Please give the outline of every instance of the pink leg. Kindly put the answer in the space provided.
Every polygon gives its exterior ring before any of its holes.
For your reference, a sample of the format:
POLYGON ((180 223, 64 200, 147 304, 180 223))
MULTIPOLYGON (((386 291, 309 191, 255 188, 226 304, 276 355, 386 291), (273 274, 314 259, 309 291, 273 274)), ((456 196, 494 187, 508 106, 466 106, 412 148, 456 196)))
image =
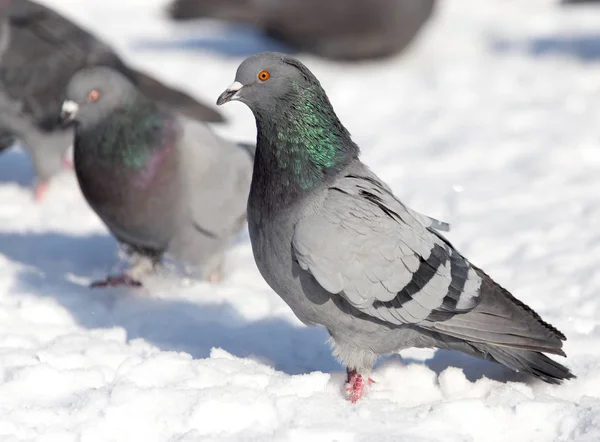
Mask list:
POLYGON ((39 182, 35 187, 34 193, 34 197, 35 201, 39 203, 40 202, 44 200, 48 190, 49 186, 49 184, 45 182, 39 182))
POLYGON ((97 281, 90 284, 90 288, 95 288, 114 287, 123 285, 129 287, 141 287, 142 285, 140 282, 133 279, 127 275, 123 274, 123 275, 112 276, 108 276, 105 280, 97 281))
POLYGON ((370 378, 369 378, 365 384, 363 377, 353 369, 354 370, 347 369, 347 378, 346 391, 349 396, 349 400, 353 403, 355 403, 363 396, 364 392, 365 385, 369 385, 375 382, 370 378))

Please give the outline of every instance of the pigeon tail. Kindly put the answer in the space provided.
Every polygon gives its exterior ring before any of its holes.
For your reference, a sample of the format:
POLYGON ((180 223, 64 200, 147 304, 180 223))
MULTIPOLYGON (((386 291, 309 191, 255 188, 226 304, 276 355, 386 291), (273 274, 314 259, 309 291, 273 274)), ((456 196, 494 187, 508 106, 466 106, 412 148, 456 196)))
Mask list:
POLYGON ((225 120, 221 113, 199 102, 187 94, 179 90, 167 86, 150 76, 139 71, 133 71, 133 78, 138 87, 144 95, 155 101, 166 104, 178 112, 192 119, 202 121, 217 123, 224 122, 225 120))
POLYGON ((490 359, 516 371, 527 373, 547 383, 554 384, 559 384, 564 380, 571 379, 576 377, 568 368, 537 351, 530 351, 491 345, 476 345, 474 346, 487 355, 486 359, 490 359))
POLYGON ((563 341, 567 339, 560 331, 545 321, 531 308, 511 295, 508 291, 496 283, 487 274, 474 266, 473 267, 482 280, 480 291, 481 301, 473 310, 463 314, 458 314, 445 321, 434 322, 428 327, 439 332, 473 343, 481 343, 523 350, 535 351, 560 355, 565 355, 562 349, 563 341))

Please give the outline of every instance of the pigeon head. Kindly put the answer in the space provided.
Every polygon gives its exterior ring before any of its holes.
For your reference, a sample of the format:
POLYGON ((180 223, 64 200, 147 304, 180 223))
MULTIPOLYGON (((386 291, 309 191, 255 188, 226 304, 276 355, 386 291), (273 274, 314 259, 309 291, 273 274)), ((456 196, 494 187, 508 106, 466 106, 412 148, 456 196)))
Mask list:
POLYGON ((266 52, 249 56, 238 68, 234 81, 229 87, 218 99, 217 104, 221 105, 227 102, 236 100, 245 103, 254 111, 267 111, 278 107, 278 103, 293 101, 300 91, 309 88, 318 88, 326 100, 326 96, 315 76, 301 63, 297 60, 284 54, 271 52, 266 52))
POLYGON ((66 91, 66 98, 62 105, 61 120, 66 124, 75 123, 84 127, 91 127, 102 121, 109 116, 117 109, 128 105, 134 101, 138 93, 133 84, 124 76, 118 72, 108 67, 96 67, 78 71, 68 83, 66 91))
POLYGON ((234 82, 218 98, 217 105, 236 100, 243 102, 252 110, 256 120, 258 136, 257 156, 270 163, 267 167, 271 170, 277 169, 283 171, 286 177, 292 176, 294 182, 304 189, 312 187, 326 177, 330 177, 345 166, 351 160, 358 157, 359 150, 336 115, 325 92, 314 75, 298 60, 280 53, 262 53, 248 57, 238 68, 234 82))

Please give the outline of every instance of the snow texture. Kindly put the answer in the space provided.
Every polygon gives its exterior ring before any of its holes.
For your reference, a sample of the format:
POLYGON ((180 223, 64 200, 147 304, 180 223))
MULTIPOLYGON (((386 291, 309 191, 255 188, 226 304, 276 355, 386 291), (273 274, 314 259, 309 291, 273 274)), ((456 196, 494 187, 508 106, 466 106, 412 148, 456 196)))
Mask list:
MULTIPOLYGON (((263 441, 537 441, 600 441, 600 130, 600 7, 560 8, 556 0, 443 0, 427 29, 406 56, 373 63, 342 64, 301 56, 323 83, 339 115, 363 150, 363 158, 412 208, 452 223, 451 241, 473 261, 567 335, 565 362, 579 377, 561 386, 546 385, 486 362, 447 351, 407 350, 384 359, 374 370, 375 383, 356 406, 343 399, 343 368, 332 358, 324 329, 304 327, 264 282, 255 268, 247 233, 240 236, 228 255, 225 281, 220 287, 176 278, 174 271, 155 278, 145 290, 89 290, 86 284, 115 270, 119 259, 116 244, 82 198, 72 174, 66 173, 55 180, 43 205, 34 205, 28 186, 32 176, 27 159, 18 149, 0 156, 0 441, 263 441)), ((252 52, 280 47, 251 33, 211 21, 198 26, 167 23, 162 12, 163 0, 44 1, 104 37, 134 64, 211 102, 233 79, 238 63, 252 52)), ((232 122, 218 131, 237 140, 251 140, 255 135, 254 120, 246 106, 235 104, 222 108, 232 122)))

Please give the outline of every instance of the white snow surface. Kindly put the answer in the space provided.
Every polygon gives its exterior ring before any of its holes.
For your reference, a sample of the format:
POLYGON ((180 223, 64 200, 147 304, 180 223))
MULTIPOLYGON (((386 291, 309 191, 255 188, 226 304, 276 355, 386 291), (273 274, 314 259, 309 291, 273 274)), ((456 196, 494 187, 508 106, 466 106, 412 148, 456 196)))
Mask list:
MULTIPOLYGON (((321 80, 341 118, 363 150, 363 160, 391 185, 398 196, 413 208, 452 223, 449 239, 469 258, 567 335, 565 364, 579 377, 560 386, 549 386, 496 365, 448 351, 408 350, 383 359, 372 374, 376 382, 356 406, 344 400, 343 369, 331 356, 324 328, 303 326, 262 279, 255 266, 247 233, 242 234, 227 256, 225 281, 217 286, 179 279, 171 272, 155 278, 144 290, 90 290, 86 284, 118 269, 120 260, 114 240, 82 198, 72 172, 57 177, 44 204, 34 205, 28 186, 32 177, 27 158, 18 150, 0 156, 0 441, 412 441, 599 441, 600 437, 600 33, 600 7, 559 8, 555 0, 443 0, 425 32, 407 54, 386 61, 348 64, 299 55, 321 80)), ((200 25, 172 25, 163 17, 163 0, 44 1, 109 41, 132 63, 212 103, 232 79, 244 56, 274 46, 245 31, 236 32, 212 20, 200 25)), ((216 130, 232 139, 253 140, 256 131, 250 110, 238 103, 222 107, 231 123, 216 130)))

